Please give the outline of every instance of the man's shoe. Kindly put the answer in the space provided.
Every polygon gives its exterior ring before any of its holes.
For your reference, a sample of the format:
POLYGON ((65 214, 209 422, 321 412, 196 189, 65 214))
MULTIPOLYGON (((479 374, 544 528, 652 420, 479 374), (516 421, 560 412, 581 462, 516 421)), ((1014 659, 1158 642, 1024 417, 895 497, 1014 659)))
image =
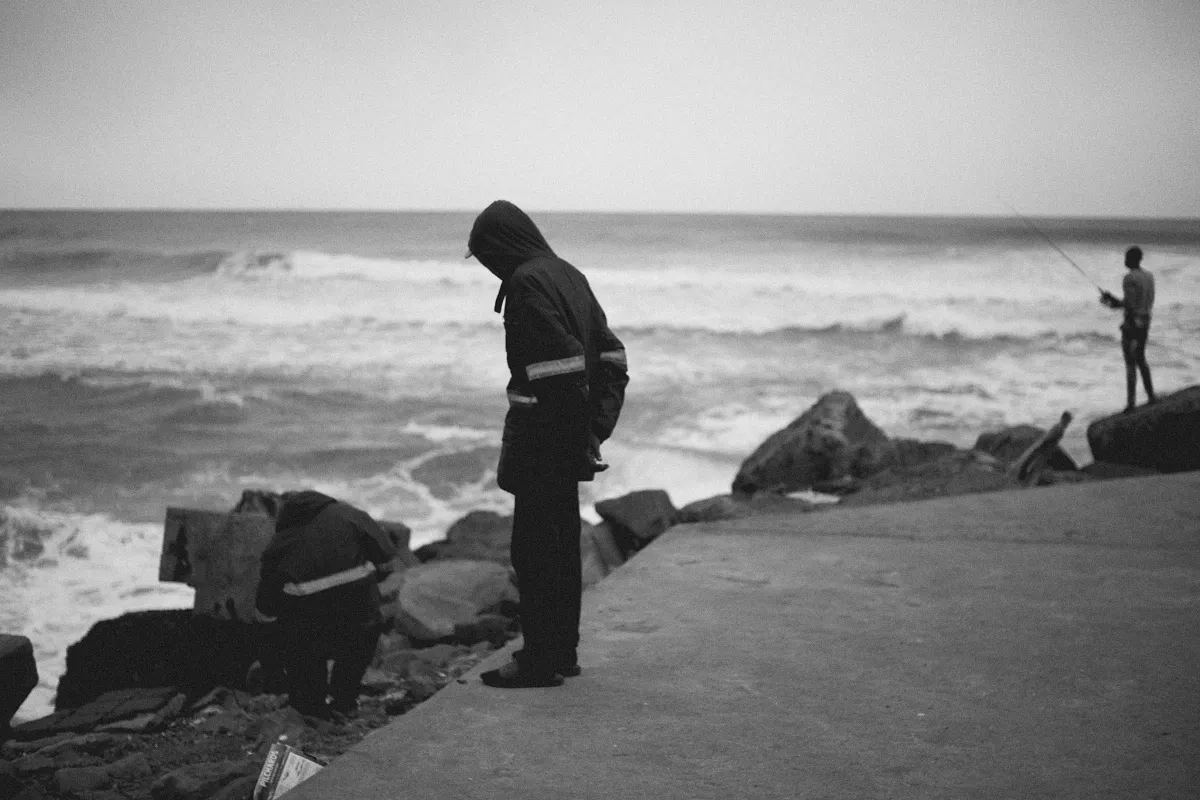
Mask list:
POLYGON ((516 661, 510 661, 499 668, 482 673, 481 680, 485 685, 496 688, 545 688, 561 686, 564 682, 563 676, 557 672, 523 670, 516 661))
MULTIPOLYGON (((560 663, 554 667, 554 671, 567 678, 580 676, 581 670, 576 657, 571 657, 570 663, 560 663)), ((523 655, 524 649, 515 651, 513 655, 514 660, 519 662, 523 655)))

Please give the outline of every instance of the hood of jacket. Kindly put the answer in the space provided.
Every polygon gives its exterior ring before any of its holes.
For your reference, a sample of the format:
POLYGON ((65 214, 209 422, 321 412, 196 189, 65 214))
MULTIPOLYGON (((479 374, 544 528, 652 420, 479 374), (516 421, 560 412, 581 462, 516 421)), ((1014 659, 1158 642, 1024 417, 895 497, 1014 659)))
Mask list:
POLYGON ((504 283, 520 265, 536 257, 555 255, 535 223, 516 204, 498 199, 481 212, 476 219, 469 237, 468 246, 469 252, 503 282, 497 298, 496 311, 500 310, 505 290, 504 283))
POLYGON ((297 491, 284 494, 284 501, 275 525, 275 530, 280 531, 306 524, 328 505, 335 503, 335 499, 314 490, 297 491))

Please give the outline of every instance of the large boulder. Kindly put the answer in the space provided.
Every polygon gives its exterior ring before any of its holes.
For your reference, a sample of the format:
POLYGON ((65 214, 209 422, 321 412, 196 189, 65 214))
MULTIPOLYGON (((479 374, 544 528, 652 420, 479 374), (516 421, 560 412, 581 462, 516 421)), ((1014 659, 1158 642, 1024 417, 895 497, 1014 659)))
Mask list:
POLYGON ((625 562, 625 558, 618 544, 611 523, 603 522, 597 525, 583 524, 581 532, 581 549, 582 583, 584 589, 597 583, 625 562))
POLYGON ((517 590, 509 579, 509 568, 491 561, 475 560, 447 560, 431 562, 414 567, 403 573, 393 602, 385 606, 385 616, 392 618, 398 631, 416 641, 434 641, 453 636, 457 626, 473 623, 479 614, 505 601, 514 602, 518 600, 517 590))
POLYGON ((613 536, 625 559, 643 548, 676 522, 678 513, 666 492, 662 490, 640 490, 615 498, 595 503, 594 508, 601 518, 610 525, 613 536))
POLYGON ((2 740, 12 718, 38 682, 38 674, 31 641, 27 637, 0 633, 0 740, 2 740))
POLYGON ((843 391, 834 391, 823 396, 810 408, 785 428, 770 436, 741 465, 732 485, 733 494, 750 495, 764 491, 784 493, 811 487, 814 483, 838 479, 844 476, 863 477, 878 471, 895 459, 895 446, 886 434, 865 416, 852 395, 843 391))
POLYGON ((504 516, 491 511, 478 510, 470 512, 450 526, 445 539, 435 541, 418 548, 415 552, 416 558, 423 562, 451 559, 468 559, 492 561, 506 566, 510 564, 510 547, 512 531, 512 516, 504 516))
POLYGON ((1157 403, 1140 407, 1128 413, 1120 413, 1096 420, 1087 427, 1087 438, 1095 461, 1137 466, 1165 472, 1176 472, 1200 469, 1200 384, 1160 397, 1157 403))
POLYGON ((251 663, 262 657, 263 640, 261 626, 224 620, 182 609, 131 612, 95 623, 83 638, 68 647, 65 672, 59 680, 55 703, 56 710, 76 708, 109 691, 118 689, 175 686, 194 693, 218 685, 241 687, 251 663))

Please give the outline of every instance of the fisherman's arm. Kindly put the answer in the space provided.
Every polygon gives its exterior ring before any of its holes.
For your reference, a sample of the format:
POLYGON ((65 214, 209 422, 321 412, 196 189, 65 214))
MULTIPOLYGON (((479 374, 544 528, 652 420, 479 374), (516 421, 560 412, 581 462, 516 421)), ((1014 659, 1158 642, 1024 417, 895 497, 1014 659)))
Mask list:
POLYGON ((261 555, 260 577, 255 600, 255 617, 259 623, 275 622, 279 614, 286 580, 279 566, 282 554, 269 546, 261 555))
POLYGON ((625 348, 620 340, 609 328, 603 310, 598 310, 600 329, 600 353, 591 388, 591 434, 600 442, 607 440, 613 432, 623 405, 625 390, 629 380, 625 348))
POLYGON ((569 331, 561 312, 541 286, 534 282, 515 279, 509 291, 505 322, 507 350, 510 370, 517 384, 528 387, 533 396, 525 401, 542 409, 544 419, 555 428, 555 433, 568 438, 559 445, 568 445, 577 433, 586 436, 589 391, 584 350, 581 342, 569 331))

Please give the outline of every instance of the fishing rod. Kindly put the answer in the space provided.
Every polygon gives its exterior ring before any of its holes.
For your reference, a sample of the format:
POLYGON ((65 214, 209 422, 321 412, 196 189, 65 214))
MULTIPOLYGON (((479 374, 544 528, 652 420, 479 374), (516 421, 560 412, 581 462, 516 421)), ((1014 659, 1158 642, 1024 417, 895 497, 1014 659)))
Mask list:
MULTIPOLYGON (((1056 251, 1103 295, 1109 294, 1101 287, 1073 260, 1037 225, 1010 204, 1005 203, 1012 213, 1035 231, 1056 251)), ((1155 340, 1151 345, 1182 357, 1191 357, 1192 354, 1155 340)))
POLYGON ((1023 215, 1013 206, 1006 204, 1011 211, 1015 215, 1027 225, 1035 231, 1056 251, 1090 283, 1099 291, 1104 294, 1105 290, 1101 287, 1072 259, 1055 243, 1043 229, 1038 226, 1031 220, 1023 215))

